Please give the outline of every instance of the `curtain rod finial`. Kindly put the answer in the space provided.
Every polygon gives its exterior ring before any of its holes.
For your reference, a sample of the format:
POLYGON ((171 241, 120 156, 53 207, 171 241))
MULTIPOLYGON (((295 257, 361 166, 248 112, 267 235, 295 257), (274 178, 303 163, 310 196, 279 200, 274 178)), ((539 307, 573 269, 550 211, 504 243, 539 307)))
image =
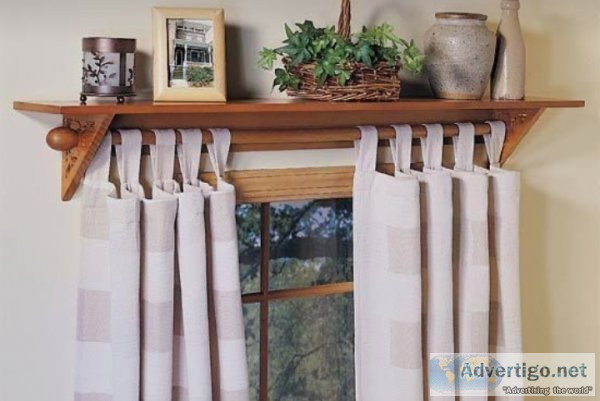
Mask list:
POLYGON ((46 137, 46 141, 49 147, 55 150, 60 151, 66 151, 74 148, 78 145, 79 137, 77 133, 73 130, 67 127, 62 126, 51 129, 48 133, 46 137))

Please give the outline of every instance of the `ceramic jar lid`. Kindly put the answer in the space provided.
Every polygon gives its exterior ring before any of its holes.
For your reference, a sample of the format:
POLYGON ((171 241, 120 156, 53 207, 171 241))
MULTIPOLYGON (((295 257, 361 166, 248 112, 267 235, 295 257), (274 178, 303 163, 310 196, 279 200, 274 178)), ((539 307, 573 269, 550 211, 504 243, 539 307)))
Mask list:
POLYGON ((486 21, 488 17, 483 14, 474 13, 452 12, 440 12, 435 14, 435 17, 439 19, 448 19, 461 20, 459 19, 468 20, 473 20, 486 21))

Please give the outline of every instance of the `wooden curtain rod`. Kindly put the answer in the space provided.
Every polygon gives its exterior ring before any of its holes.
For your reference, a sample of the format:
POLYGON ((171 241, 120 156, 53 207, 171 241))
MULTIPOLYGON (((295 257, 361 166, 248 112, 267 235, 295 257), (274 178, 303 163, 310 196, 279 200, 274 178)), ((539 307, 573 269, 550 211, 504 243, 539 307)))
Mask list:
MULTIPOLYGON (((283 150, 312 149, 330 149, 351 147, 354 140, 360 139, 360 130, 354 126, 345 128, 295 129, 282 130, 278 129, 233 129, 231 141, 232 145, 232 151, 283 150)), ((79 144, 79 134, 67 127, 57 127, 49 132, 46 139, 49 146, 53 149, 61 151, 66 151, 76 148, 79 144)), ((379 138, 383 140, 396 138, 395 130, 390 126, 378 126, 379 138)), ((143 129, 142 134, 142 145, 150 145, 155 144, 155 135, 153 131, 143 129)), ((443 124, 444 137, 449 138, 458 135, 458 127, 454 124, 443 124)), ((477 137, 490 133, 490 126, 485 123, 475 123, 475 130, 477 137)), ((420 138, 425 137, 427 133, 425 127, 421 125, 412 125, 414 138, 420 138)), ((203 144, 212 143, 212 133, 207 129, 203 129, 203 144)), ((112 144, 121 144, 121 137, 119 131, 112 131, 112 144)), ((176 130, 176 142, 181 144, 181 132, 176 130)))
MULTIPOLYGON (((339 142, 351 142, 360 138, 361 134, 359 128, 342 128, 279 130, 231 130, 232 135, 231 140, 232 145, 269 144, 281 144, 292 143, 296 144, 320 142, 324 143, 339 142)), ((377 127, 380 140, 392 139, 396 137, 395 130, 390 126, 377 127)), ((454 124, 443 124, 444 137, 453 137, 459 135, 458 127, 454 124)), ((153 131, 143 129, 142 134, 142 144, 151 145, 155 144, 155 135, 153 131)), ((475 134, 479 137, 490 133, 490 125, 478 122, 475 126, 475 134)), ((426 137, 427 131, 423 125, 412 125, 413 137, 418 138, 426 137)), ((212 143, 212 133, 207 129, 203 129, 203 144, 212 143)), ((112 131, 112 141, 114 145, 121 144, 121 137, 119 131, 112 131)), ((180 130, 175 130, 177 143, 181 143, 181 134, 180 130)))

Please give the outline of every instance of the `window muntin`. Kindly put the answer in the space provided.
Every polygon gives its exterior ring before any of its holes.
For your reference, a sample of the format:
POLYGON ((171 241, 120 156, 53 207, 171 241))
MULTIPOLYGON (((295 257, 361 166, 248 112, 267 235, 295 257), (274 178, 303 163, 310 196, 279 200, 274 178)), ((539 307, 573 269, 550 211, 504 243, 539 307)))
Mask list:
POLYGON ((350 400, 354 399, 353 322, 352 271, 352 199, 338 199, 280 203, 240 204, 236 209, 240 252, 240 264, 249 365, 250 399, 258 401, 350 400))

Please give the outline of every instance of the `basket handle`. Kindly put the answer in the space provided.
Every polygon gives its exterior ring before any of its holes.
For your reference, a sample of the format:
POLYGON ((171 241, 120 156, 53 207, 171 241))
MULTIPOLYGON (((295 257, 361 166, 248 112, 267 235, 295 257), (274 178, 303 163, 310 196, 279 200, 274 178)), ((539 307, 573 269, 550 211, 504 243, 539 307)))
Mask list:
POLYGON ((341 5, 341 9, 338 24, 338 34, 339 34, 346 39, 350 39, 351 29, 351 7, 350 0, 342 0, 341 5))

